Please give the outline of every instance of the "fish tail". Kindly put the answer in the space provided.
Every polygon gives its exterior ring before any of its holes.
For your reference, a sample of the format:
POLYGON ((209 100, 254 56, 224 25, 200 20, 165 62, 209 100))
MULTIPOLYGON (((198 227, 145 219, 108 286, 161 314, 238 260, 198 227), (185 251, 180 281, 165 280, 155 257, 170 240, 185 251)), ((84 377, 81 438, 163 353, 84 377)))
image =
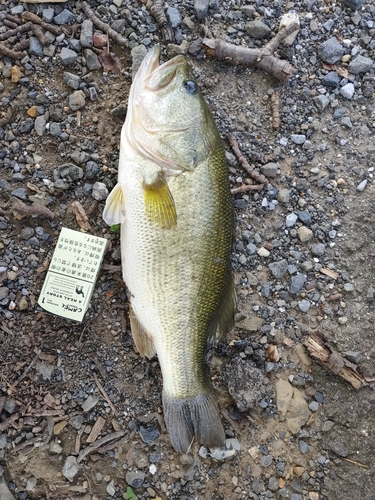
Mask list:
POLYGON ((219 407, 213 391, 199 394, 191 397, 175 399, 163 394, 163 401, 164 417, 167 429, 172 445, 177 452, 186 453, 190 446, 195 435, 198 442, 207 447, 220 446, 225 444, 225 435, 223 426, 221 421, 219 407))

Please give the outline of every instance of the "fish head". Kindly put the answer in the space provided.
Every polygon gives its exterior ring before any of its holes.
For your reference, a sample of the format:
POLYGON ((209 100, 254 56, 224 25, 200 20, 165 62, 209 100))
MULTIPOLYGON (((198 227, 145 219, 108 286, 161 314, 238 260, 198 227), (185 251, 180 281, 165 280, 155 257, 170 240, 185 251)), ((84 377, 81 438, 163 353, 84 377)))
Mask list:
POLYGON ((125 123, 125 132, 128 143, 140 154, 157 163, 167 172, 174 173, 189 170, 193 170, 198 163, 208 157, 220 139, 210 111, 200 91, 191 67, 183 56, 178 55, 163 64, 159 65, 160 48, 156 45, 145 57, 134 79, 130 93, 127 119, 125 123))

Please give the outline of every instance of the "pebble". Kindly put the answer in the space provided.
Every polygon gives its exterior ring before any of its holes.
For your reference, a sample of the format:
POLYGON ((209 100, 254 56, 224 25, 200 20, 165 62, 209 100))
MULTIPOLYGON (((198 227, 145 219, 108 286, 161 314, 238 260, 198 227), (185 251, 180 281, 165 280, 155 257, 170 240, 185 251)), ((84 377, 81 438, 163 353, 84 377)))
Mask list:
POLYGON ((351 362, 355 364, 359 364, 363 359, 363 355, 358 351, 346 351, 344 354, 345 357, 351 362))
POLYGON ((318 54, 321 59, 326 62, 330 64, 334 64, 340 61, 345 52, 345 49, 337 39, 336 37, 332 37, 319 45, 318 50, 318 54))
POLYGON ((361 192, 364 191, 365 188, 368 182, 368 181, 369 180, 365 179, 359 183, 356 188, 357 190, 357 191, 361 192))
POLYGON ((305 441, 301 440, 299 442, 299 449, 303 455, 307 454, 310 448, 308 444, 305 441))
POLYGON ((109 495, 111 496, 115 496, 116 492, 116 488, 115 487, 114 482, 112 479, 106 486, 106 490, 109 495))
POLYGON ((292 213, 287 215, 285 223, 287 228, 290 228, 294 226, 298 218, 296 214, 294 213, 292 213))
POLYGON ((355 92, 355 88, 353 84, 354 83, 349 82, 340 89, 340 93, 343 97, 347 99, 351 99, 353 96, 355 92))
POLYGON ((359 9, 362 6, 363 0, 342 0, 343 5, 350 8, 351 10, 355 11, 359 9))
POLYGON ((62 474, 71 482, 72 482, 74 477, 75 477, 79 470, 79 466, 77 462, 77 460, 75 456, 67 456, 66 460, 62 469, 62 474))
POLYGON ((108 196, 109 192, 105 184, 101 182, 95 182, 93 186, 92 193, 92 197, 98 201, 105 200, 108 196))
POLYGON ((172 27, 173 28, 177 28, 181 23, 181 16, 177 8, 172 7, 168 6, 166 12, 167 16, 172 27))
POLYGON ((75 111, 83 108, 86 104, 85 95, 83 91, 81 90, 76 90, 76 91, 69 95, 69 106, 71 110, 75 111))
POLYGON ((308 406, 310 410, 310 411, 315 412, 318 410, 320 405, 319 404, 317 401, 311 401, 308 406))
POLYGON ((239 411, 244 412, 254 408, 264 395, 265 391, 263 384, 263 374, 258 368, 254 367, 250 361, 246 359, 244 359, 233 365, 228 365, 225 374, 229 393, 233 397, 239 411))
POLYGON ((43 57, 43 47, 39 40, 35 37, 31 37, 29 38, 30 42, 29 49, 29 53, 38 57, 43 57))
POLYGON ((86 19, 81 23, 80 42, 81 46, 85 48, 89 48, 93 46, 93 23, 90 19, 86 19))
POLYGON ((73 74, 69 72, 64 72, 63 74, 63 78, 65 82, 67 85, 75 90, 78 90, 80 83, 80 77, 77 75, 73 74))
POLYGON ((78 58, 78 53, 66 47, 63 47, 60 53, 60 55, 61 63, 65 66, 75 64, 78 58))
POLYGON ((259 20, 255 20, 253 21, 247 22, 244 27, 245 31, 252 37, 260 40, 266 38, 270 35, 271 31, 271 29, 263 22, 259 20))
POLYGON ((353 59, 352 60, 349 64, 348 67, 349 72, 355 75, 357 75, 361 73, 366 73, 370 71, 373 66, 373 60, 367 57, 361 56, 363 55, 359 55, 353 59))
POLYGON ((271 162, 264 165, 260 168, 262 174, 266 176, 266 177, 275 178, 277 175, 279 167, 279 164, 277 163, 271 162))
POLYGON ((86 412, 90 411, 91 409, 95 407, 99 400, 99 398, 91 395, 87 397, 87 398, 81 405, 83 411, 86 412))
POLYGON ((126 474, 126 480, 130 487, 139 488, 143 485, 145 478, 146 477, 144 472, 140 471, 128 471, 126 474))
POLYGON ((194 0, 194 9, 197 17, 199 21, 203 20, 206 18, 208 10, 209 4, 209 0, 194 0))
POLYGON ((290 281, 289 290, 292 295, 297 296, 300 294, 303 289, 306 282, 306 275, 302 274, 298 274, 294 276, 293 275, 290 281))
POLYGON ((317 256, 321 256, 324 255, 325 251, 325 244, 321 243, 317 243, 319 244, 312 244, 311 246, 311 250, 313 254, 317 256))
POLYGON ((309 310, 310 306, 310 301, 304 299, 300 301, 299 300, 298 305, 299 309, 303 312, 307 312, 309 310))
POLYGON ((298 228, 297 233, 299 238, 301 242, 306 242, 310 240, 313 236, 313 232, 308 228, 306 226, 302 226, 298 228))
POLYGON ((95 70, 100 69, 102 68, 101 64, 95 52, 88 48, 87 47, 84 51, 84 56, 86 60, 86 64, 87 68, 91 71, 95 70))
POLYGON ((258 249, 257 254, 261 257, 265 257, 265 258, 269 257, 270 253, 266 248, 262 247, 258 249))
POLYGON ((288 264, 287 260, 283 259, 282 260, 271 263, 268 266, 271 272, 275 278, 279 279, 283 277, 287 272, 288 268, 288 264))
POLYGON ((54 20, 55 24, 60 25, 70 24, 71 23, 75 21, 75 17, 68 9, 64 9, 61 13, 54 17, 54 20))
POLYGON ((241 448, 240 442, 235 437, 226 439, 225 447, 216 447, 210 448, 209 453, 208 453, 213 459, 218 460, 224 460, 232 457, 236 455, 240 452, 241 448))
POLYGON ((289 189, 280 189, 278 193, 277 198, 280 203, 289 203, 290 199, 289 189))
POLYGON ((292 134, 290 138, 293 143, 299 145, 300 145, 304 144, 306 140, 306 136, 302 134, 292 134))

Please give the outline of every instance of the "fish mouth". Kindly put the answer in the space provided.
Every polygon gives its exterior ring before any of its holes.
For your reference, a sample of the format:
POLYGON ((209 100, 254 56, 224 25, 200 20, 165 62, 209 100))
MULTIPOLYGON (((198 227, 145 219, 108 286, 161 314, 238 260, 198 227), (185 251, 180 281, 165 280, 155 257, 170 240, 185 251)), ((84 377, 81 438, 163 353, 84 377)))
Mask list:
POLYGON ((160 54, 160 46, 156 45, 148 52, 143 60, 136 76, 138 83, 141 83, 144 88, 155 91, 165 88, 172 80, 176 74, 178 68, 187 64, 185 59, 182 55, 178 55, 162 64, 159 64, 160 54))

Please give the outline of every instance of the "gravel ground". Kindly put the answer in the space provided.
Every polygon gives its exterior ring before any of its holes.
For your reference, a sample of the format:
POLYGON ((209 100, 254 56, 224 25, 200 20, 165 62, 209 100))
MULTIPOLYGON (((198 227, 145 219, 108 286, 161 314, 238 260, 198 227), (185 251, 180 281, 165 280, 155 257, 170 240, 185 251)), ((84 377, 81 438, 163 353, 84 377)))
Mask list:
POLYGON ((373 341, 375 202, 373 182, 375 117, 375 5, 369 0, 271 2, 267 0, 219 2, 169 0, 164 6, 175 40, 167 44, 148 4, 132 0, 93 0, 89 6, 115 33, 109 32, 111 59, 104 53, 106 28, 94 26, 84 3, 70 0, 64 3, 19 4, 6 1, 0 4, 0 235, 0 500, 27 499, 206 499, 375 500, 375 470, 372 457, 375 444, 375 350, 373 341), (161 408, 161 376, 157 360, 145 361, 134 352, 128 327, 126 294, 119 270, 119 235, 105 226, 101 216, 107 194, 116 182, 119 140, 132 76, 146 50, 160 42, 164 59, 183 52, 190 61, 225 142, 233 189, 249 182, 227 139, 231 132, 252 168, 267 178, 259 190, 234 194, 237 236, 232 258, 239 302, 235 325, 224 342, 211 350, 208 356, 228 438, 226 450, 209 450, 195 444, 186 456, 174 453, 164 427, 161 408), (61 226, 108 238, 108 249, 89 310, 82 325, 45 314, 36 303, 61 226), (260 49, 278 32, 281 17, 292 9, 298 16, 301 27, 292 45, 279 45, 276 56, 291 63, 296 71, 284 84, 259 69, 208 59, 201 43, 208 29, 212 36, 237 45, 260 49), (306 342, 316 330, 324 334, 331 357, 325 367, 307 353, 306 342), (358 375, 359 389, 343 378, 346 369, 358 375), (36 13, 38 21, 24 12, 36 13))

